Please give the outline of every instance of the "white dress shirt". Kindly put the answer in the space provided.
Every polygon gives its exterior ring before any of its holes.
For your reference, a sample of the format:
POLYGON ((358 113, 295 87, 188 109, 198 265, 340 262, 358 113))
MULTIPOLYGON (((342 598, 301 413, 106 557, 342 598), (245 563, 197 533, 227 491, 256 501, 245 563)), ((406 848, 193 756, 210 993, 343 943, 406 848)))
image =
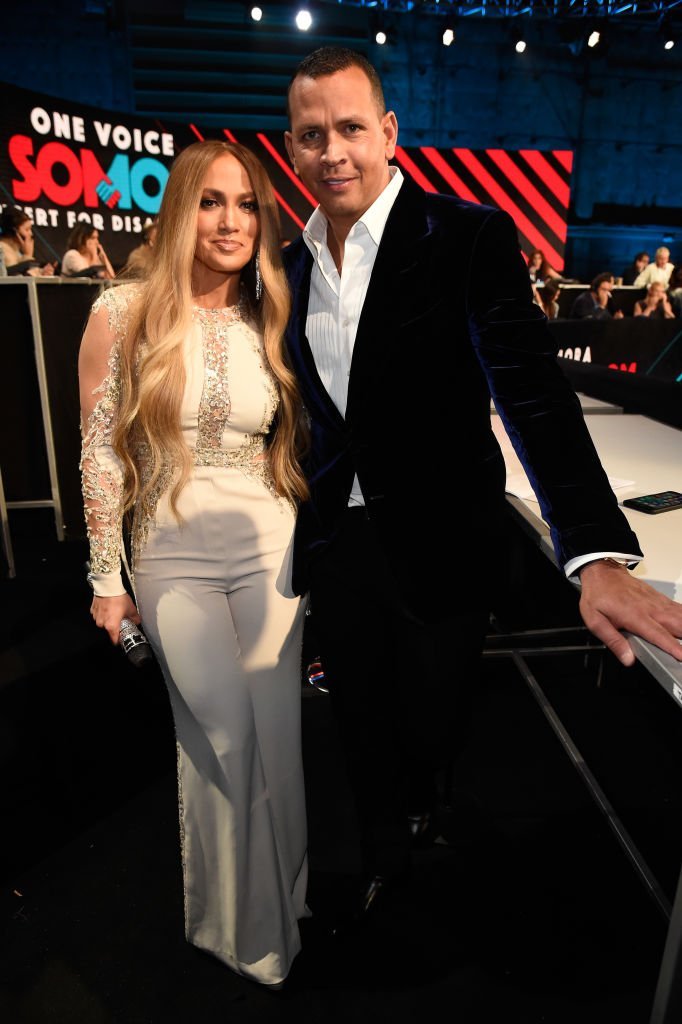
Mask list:
MULTIPOLYGON (((389 166, 390 181, 376 200, 353 226, 345 239, 342 274, 337 269, 327 243, 328 220, 318 205, 303 230, 303 238, 313 257, 306 329, 306 333, 320 379, 340 413, 345 417, 350 369, 358 325, 378 249, 388 217, 403 181, 403 175, 398 167, 389 166)), ((583 564, 605 557, 611 557, 635 565, 640 558, 615 552, 598 552, 571 559, 564 568, 566 575, 572 578, 583 564)), ((355 476, 348 505, 365 505, 357 476, 355 476)))
POLYGON ((652 282, 661 283, 667 288, 674 267, 673 263, 668 262, 661 268, 654 262, 648 264, 640 273, 634 281, 634 287, 648 287, 652 282))
MULTIPOLYGON (((306 331, 320 379, 340 413, 345 417, 350 369, 358 325, 379 245, 389 214, 403 181, 400 169, 391 165, 389 183, 372 205, 353 226, 345 240, 342 273, 337 270, 327 243, 327 220, 320 207, 315 210, 304 228, 303 237, 314 258, 311 279, 306 331)), ((348 504, 365 504, 356 475, 348 504)))

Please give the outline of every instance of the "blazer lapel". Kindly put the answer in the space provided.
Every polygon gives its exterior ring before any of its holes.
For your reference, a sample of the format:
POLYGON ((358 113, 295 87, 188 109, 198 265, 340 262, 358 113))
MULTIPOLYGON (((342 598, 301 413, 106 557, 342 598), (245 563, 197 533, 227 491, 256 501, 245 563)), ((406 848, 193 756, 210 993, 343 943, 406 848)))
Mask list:
POLYGON ((298 379, 304 403, 308 406, 315 405, 318 412, 322 412, 336 427, 342 426, 344 422, 343 418, 328 393, 319 376, 309 342, 306 335, 306 327, 313 257, 305 244, 302 240, 296 244, 298 249, 293 258, 287 259, 288 252, 285 256, 285 264, 292 293, 292 309, 287 331, 287 344, 298 379))
POLYGON ((356 336, 350 372, 346 421, 351 422, 355 411, 364 397, 364 386, 373 365, 387 358, 391 343, 400 326, 418 314, 424 300, 425 287, 428 295, 437 287, 435 282, 423 282, 428 270, 422 257, 424 246, 428 244, 430 230, 424 207, 424 192, 406 178, 403 183, 387 220, 372 272, 356 336))

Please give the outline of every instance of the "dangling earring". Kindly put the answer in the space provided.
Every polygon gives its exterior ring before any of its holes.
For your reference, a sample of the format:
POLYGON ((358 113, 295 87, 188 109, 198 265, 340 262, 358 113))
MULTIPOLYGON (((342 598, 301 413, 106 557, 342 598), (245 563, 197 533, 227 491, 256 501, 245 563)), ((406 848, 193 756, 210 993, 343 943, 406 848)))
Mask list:
POLYGON ((261 298, 263 287, 262 278, 260 270, 260 252, 257 250, 254 263, 255 273, 255 293, 256 301, 259 302, 261 298))

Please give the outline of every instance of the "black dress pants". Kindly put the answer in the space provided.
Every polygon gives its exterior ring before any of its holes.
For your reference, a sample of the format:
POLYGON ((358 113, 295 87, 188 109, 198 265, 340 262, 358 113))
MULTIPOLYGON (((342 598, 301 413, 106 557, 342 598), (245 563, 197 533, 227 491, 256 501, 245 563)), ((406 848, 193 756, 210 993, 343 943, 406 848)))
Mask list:
MULTIPOLYGON (((390 877, 401 873, 409 866, 409 814, 431 812, 436 795, 435 780, 457 754, 467 733, 482 649, 489 622, 488 609, 479 607, 426 624, 420 623, 403 608, 363 508, 349 508, 345 514, 341 530, 335 540, 314 562, 311 574, 310 620, 346 759, 348 778, 356 804, 364 873, 390 877)), ((461 584, 453 578, 453 589, 461 584)))

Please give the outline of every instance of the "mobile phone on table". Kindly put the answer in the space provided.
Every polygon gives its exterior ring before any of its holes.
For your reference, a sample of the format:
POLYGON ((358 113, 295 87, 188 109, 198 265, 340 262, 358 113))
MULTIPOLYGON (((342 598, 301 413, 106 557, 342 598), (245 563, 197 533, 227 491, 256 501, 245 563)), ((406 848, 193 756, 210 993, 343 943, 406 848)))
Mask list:
POLYGON ((642 512, 649 514, 656 514, 676 509, 682 508, 682 492, 671 490, 658 492, 625 499, 621 502, 623 506, 642 512))

